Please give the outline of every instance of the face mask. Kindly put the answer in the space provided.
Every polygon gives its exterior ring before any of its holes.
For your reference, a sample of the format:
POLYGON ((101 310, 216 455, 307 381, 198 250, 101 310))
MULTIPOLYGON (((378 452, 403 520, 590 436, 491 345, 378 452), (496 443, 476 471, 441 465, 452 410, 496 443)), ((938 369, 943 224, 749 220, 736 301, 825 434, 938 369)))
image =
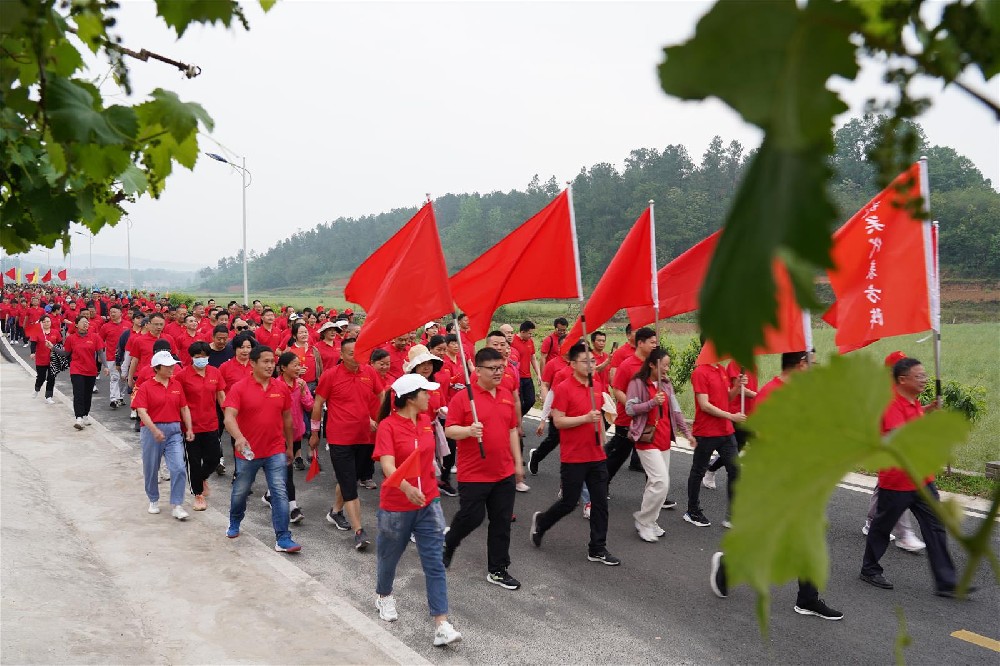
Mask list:
POLYGON ((203 369, 208 366, 210 360, 206 357, 199 357, 192 360, 194 367, 199 369, 203 369))

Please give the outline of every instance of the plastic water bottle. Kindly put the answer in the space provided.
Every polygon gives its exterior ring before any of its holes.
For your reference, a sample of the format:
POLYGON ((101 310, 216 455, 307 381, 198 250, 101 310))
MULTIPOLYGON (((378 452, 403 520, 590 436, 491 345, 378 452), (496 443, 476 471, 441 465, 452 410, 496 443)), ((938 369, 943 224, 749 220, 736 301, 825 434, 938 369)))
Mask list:
POLYGON ((242 447, 241 452, 242 456, 247 460, 254 460, 254 454, 248 442, 242 447))

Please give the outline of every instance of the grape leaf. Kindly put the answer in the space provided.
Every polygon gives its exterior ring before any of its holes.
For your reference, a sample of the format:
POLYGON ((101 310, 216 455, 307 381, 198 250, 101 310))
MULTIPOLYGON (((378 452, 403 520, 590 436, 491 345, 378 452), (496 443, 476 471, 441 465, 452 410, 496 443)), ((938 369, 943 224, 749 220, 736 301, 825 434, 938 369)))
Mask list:
POLYGON ((156 0, 157 14, 162 17, 166 24, 174 29, 178 37, 182 36, 190 24, 194 22, 203 23, 211 23, 220 22, 227 27, 231 24, 237 9, 236 4, 233 0, 156 0))
MULTIPOLYGON (((48 81, 46 92, 48 108, 48 116, 53 137, 59 142, 81 142, 94 141, 105 144, 122 143, 126 137, 123 133, 109 124, 108 119, 95 106, 95 95, 90 90, 97 91, 91 85, 61 77, 53 76, 48 81)), ((113 116, 119 123, 124 119, 113 116)))
POLYGON ((143 192, 148 187, 148 182, 144 172, 133 164, 130 164, 120 175, 124 193, 130 195, 143 192))
POLYGON ((797 374, 759 406, 747 425, 755 434, 741 459, 740 479, 732 508, 733 528, 723 538, 729 583, 747 582, 758 592, 758 621, 766 631, 769 586, 799 578, 808 580, 823 590, 829 577, 829 555, 826 543, 826 506, 839 480, 861 465, 889 466, 895 463, 886 450, 897 447, 922 474, 934 472, 946 463, 950 448, 966 438, 970 426, 957 414, 937 412, 909 423, 882 442, 879 420, 892 395, 885 369, 865 356, 833 357, 828 365, 797 374))
POLYGON ((107 35, 102 21, 102 17, 90 11, 82 11, 74 17, 77 27, 77 35, 84 44, 95 54, 99 51, 102 43, 102 39, 107 35))
POLYGON ((152 99, 140 105, 137 109, 143 122, 148 125, 158 124, 171 133, 177 142, 182 142, 191 134, 197 130, 199 120, 210 132, 214 127, 214 121, 200 104, 181 101, 175 93, 158 88, 151 93, 152 99))
POLYGON ((259 3, 263 11, 266 13, 275 5, 277 0, 259 0, 259 3))

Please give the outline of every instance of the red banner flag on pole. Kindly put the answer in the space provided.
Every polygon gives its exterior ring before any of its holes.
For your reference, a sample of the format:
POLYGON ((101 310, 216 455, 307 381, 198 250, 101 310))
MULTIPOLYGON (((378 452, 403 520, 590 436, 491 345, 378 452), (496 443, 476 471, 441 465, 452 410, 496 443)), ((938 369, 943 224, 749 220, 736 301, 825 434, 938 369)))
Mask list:
POLYGON ((11 280, 16 280, 17 278, 17 273, 16 268, 11 268, 3 274, 11 280))
POLYGON ((67 269, 61 269, 57 274, 58 278, 62 281, 66 281, 67 279, 68 274, 67 269))
MULTIPOLYGON (((698 308, 698 296, 721 232, 716 232, 698 243, 680 255, 657 272, 657 283, 659 294, 659 317, 666 318, 693 311, 698 308)), ((633 329, 653 323, 657 317, 653 306, 650 304, 628 308, 628 316, 633 329)))
POLYGON ((564 191, 538 213, 518 227, 498 243, 451 278, 451 289, 457 304, 469 317, 471 329, 468 338, 475 341, 483 338, 489 331, 493 314, 500 305, 539 298, 579 298, 579 292, 576 275, 576 264, 568 198, 568 192, 564 191))
POLYGON ((24 275, 25 279, 25 282, 29 284, 34 282, 35 278, 36 272, 30 272, 24 275))
MULTIPOLYGON (((638 219, 624 240, 589 298, 583 311, 589 330, 596 330, 613 316, 620 308, 653 304, 653 268, 650 261, 643 261, 642 257, 651 257, 653 238, 651 213, 648 207, 638 219)), ((580 339, 582 332, 582 321, 578 318, 562 345, 561 352, 565 353, 580 339)))
POLYGON ((402 481, 408 478, 420 477, 421 465, 421 459, 419 449, 415 449, 396 469, 383 483, 384 486, 391 488, 399 488, 402 481))
POLYGON ((51 269, 48 269, 44 275, 42 276, 41 281, 44 283, 50 282, 52 279, 52 273, 51 269))
POLYGON ((836 323, 837 331, 835 341, 842 352, 859 348, 885 337, 921 332, 932 328, 931 299, 935 277, 930 223, 917 220, 906 205, 907 201, 926 195, 921 180, 921 163, 917 163, 897 178, 857 213, 835 233, 832 257, 835 268, 827 272, 837 302, 823 318, 836 323))
POLYGON ((393 338, 416 329, 426 322, 453 310, 454 305, 450 291, 447 270, 431 202, 427 202, 414 217, 355 270, 345 288, 345 299, 360 305, 366 310, 366 318, 357 342, 355 353, 363 358, 366 352, 393 338))

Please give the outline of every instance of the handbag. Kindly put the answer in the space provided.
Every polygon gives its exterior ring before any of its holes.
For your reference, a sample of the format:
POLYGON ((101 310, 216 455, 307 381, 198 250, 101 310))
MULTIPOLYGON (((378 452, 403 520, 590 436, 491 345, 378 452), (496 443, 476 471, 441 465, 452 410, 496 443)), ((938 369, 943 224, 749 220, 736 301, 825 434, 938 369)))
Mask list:
POLYGON ((71 360, 71 355, 65 351, 64 347, 60 344, 56 344, 51 348, 50 367, 50 373, 54 376, 69 368, 71 360))
POLYGON ((646 425, 643 430, 638 440, 639 442, 644 443, 649 443, 653 442, 655 434, 656 426, 654 425, 646 425))

